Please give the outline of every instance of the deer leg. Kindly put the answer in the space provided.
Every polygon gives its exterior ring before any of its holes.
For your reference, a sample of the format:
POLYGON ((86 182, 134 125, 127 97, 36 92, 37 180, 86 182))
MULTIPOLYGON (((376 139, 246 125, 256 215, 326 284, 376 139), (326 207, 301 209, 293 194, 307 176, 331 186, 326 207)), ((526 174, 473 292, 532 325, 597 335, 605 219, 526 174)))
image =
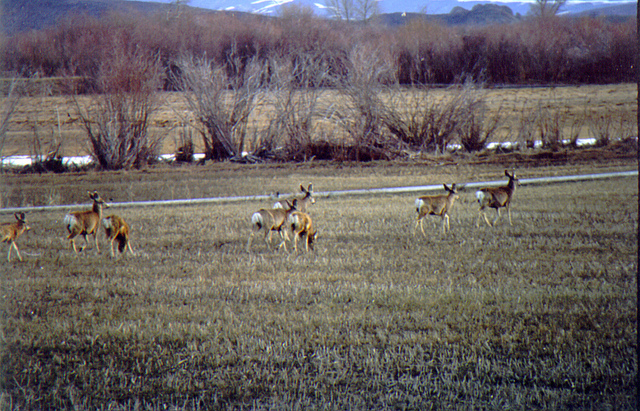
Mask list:
POLYGON ((130 244, 130 242, 127 238, 127 243, 126 241, 127 247, 132 255, 135 255, 134 250, 133 252, 132 248, 130 244))
POLYGON ((501 208, 496 208, 496 213, 497 213, 496 217, 493 222, 494 226, 495 224, 501 216, 500 209, 501 208))
MULTIPOLYGON (((19 261, 22 261, 22 258, 16 243, 14 242, 16 241, 12 241, 12 247, 15 248, 17 255, 19 259, 19 261)), ((11 246, 10 248, 9 252, 11 250, 11 246)))
POLYGON ((442 222, 443 230, 443 231, 445 235, 447 231, 450 230, 449 220, 449 216, 447 215, 446 214, 443 218, 442 222), (446 229, 445 226, 445 222, 446 224, 446 229))
POLYGON ((10 262, 10 256, 12 248, 12 243, 11 245, 10 243, 7 257, 7 261, 10 262))
POLYGON ((97 252, 98 253, 100 253, 98 242, 98 234, 97 236, 98 230, 95 230, 93 234, 94 240, 95 240, 95 244, 97 252))
POLYGON ((113 244, 116 238, 117 237, 113 237, 110 241, 110 246, 111 256, 114 257, 115 257, 114 251, 113 248, 113 244))
POLYGON ((509 219, 509 223, 512 227, 512 223, 511 216, 510 207, 508 206, 507 205, 507 210, 509 219))

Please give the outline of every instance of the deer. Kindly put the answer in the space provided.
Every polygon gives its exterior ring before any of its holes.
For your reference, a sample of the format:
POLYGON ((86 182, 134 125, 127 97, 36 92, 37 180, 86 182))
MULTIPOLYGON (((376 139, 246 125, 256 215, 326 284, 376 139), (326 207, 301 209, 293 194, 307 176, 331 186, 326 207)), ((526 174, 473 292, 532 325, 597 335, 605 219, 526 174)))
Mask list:
POLYGON ((446 234, 447 230, 450 230, 449 219, 449 214, 454 204, 455 200, 459 198, 456 189, 456 184, 452 184, 450 189, 446 184, 443 184, 444 188, 448 193, 443 195, 439 195, 423 196, 416 199, 415 202, 416 210, 418 214, 414 231, 414 235, 419 225, 424 236, 426 237, 422 223, 425 216, 430 215, 440 216, 442 220, 442 225, 443 233, 446 234))
POLYGON ((0 242, 5 242, 9 243, 9 251, 7 257, 7 261, 10 262, 11 252, 14 248, 20 262, 23 260, 15 241, 24 232, 30 230, 30 228, 26 222, 25 213, 15 213, 16 222, 0 224, 0 235, 1 237, 0 242))
POLYGON ((82 235, 85 241, 85 246, 79 248, 81 252, 88 244, 87 235, 91 234, 94 238, 97 252, 100 253, 97 236, 100 226, 100 222, 102 218, 102 207, 108 208, 109 206, 99 195, 96 190, 92 194, 89 190, 88 195, 93 201, 93 205, 91 210, 74 212, 65 215, 63 222, 69 233, 67 238, 70 242, 75 253, 78 253, 75 243, 75 236, 82 235))
POLYGON ((291 213, 288 220, 294 239, 294 249, 297 253, 297 244, 298 238, 302 239, 303 235, 305 237, 306 251, 313 250, 313 243, 316 237, 317 231, 313 225, 312 220, 309 214, 302 212, 296 211, 291 213))
MULTIPOLYGON (((313 204, 315 204, 315 199, 313 196, 313 190, 311 182, 306 189, 301 183, 300 187, 300 191, 304 194, 302 198, 297 199, 297 210, 301 212, 307 213, 308 207, 313 204)), ((276 201, 273 206, 274 209, 280 209, 285 208, 285 204, 281 201, 276 201)), ((279 193, 276 194, 279 195, 279 193)))
POLYGON ((491 228, 501 216, 500 211, 501 208, 506 208, 509 219, 509 224, 512 226, 510 203, 515 192, 516 188, 519 184, 515 171, 511 174, 505 169, 505 174, 509 179, 508 183, 506 186, 482 188, 476 192, 476 197, 480 206, 478 218, 476 223, 476 227, 479 227, 481 217, 482 217, 491 228), (492 224, 488 219, 484 212, 485 207, 494 208, 497 214, 492 224))
POLYGON ((288 200, 285 200, 285 204, 287 208, 262 209, 252 214, 251 220, 252 226, 252 232, 248 240, 247 247, 247 251, 249 251, 252 239, 255 234, 261 230, 265 230, 264 240, 269 245, 271 241, 271 235, 273 231, 277 231, 279 234, 282 240, 278 248, 284 247, 286 252, 286 241, 289 240, 286 230, 283 230, 290 214, 297 210, 297 201, 295 198, 291 204, 288 200))
POLYGON ((129 238, 130 229, 129 226, 124 219, 117 215, 113 214, 106 217, 101 220, 102 225, 105 230, 106 238, 110 241, 111 257, 115 256, 113 247, 114 241, 118 241, 118 250, 121 254, 128 249, 132 255, 136 255, 132 249, 129 238))

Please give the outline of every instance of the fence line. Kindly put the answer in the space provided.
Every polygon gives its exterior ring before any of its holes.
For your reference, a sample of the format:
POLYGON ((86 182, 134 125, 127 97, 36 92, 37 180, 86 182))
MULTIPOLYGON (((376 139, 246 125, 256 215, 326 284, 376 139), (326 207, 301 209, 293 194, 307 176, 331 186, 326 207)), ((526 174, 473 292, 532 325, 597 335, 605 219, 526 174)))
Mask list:
MULTIPOLYGON (((108 203, 112 208, 163 206, 178 206, 242 202, 272 200, 272 195, 253 195, 249 196, 217 197, 188 199, 141 201, 108 203)), ((328 198, 346 196, 388 194, 403 194, 417 192, 425 193, 442 189, 442 184, 433 185, 394 187, 366 189, 339 190, 335 191, 314 192, 314 198, 328 198)), ((638 176, 638 170, 629 171, 589 174, 520 179, 520 185, 540 185, 587 181, 638 176)), ((0 209, 0 214, 20 212, 47 211, 85 209, 88 204, 75 204, 73 205, 57 205, 4 208, 0 209)), ((466 188, 476 188, 505 185, 504 179, 494 181, 461 183, 466 188)))

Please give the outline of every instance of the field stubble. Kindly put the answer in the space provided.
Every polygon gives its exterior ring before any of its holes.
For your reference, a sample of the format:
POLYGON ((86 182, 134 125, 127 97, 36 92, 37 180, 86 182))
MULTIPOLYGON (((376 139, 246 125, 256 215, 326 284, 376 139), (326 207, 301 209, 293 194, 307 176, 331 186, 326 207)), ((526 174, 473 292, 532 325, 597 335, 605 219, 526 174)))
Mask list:
MULTIPOLYGON (((246 250, 251 212, 270 204, 244 203, 205 206, 114 209, 132 224, 135 255, 111 259, 101 234, 101 255, 91 247, 76 259, 69 249, 61 224, 63 213, 41 212, 28 215, 33 231, 18 240, 26 262, 3 263, 2 408, 95 408, 128 409, 137 407, 323 409, 480 409, 593 408, 637 409, 637 286, 638 178, 624 178, 608 181, 520 187, 513 201, 513 227, 504 214, 496 227, 476 226, 477 209, 472 192, 465 191, 452 212, 450 233, 442 235, 437 218, 424 223, 428 237, 412 233, 415 224, 414 195, 320 198, 310 211, 320 232, 314 253, 279 252, 255 238, 250 254, 246 250)), ((344 185, 369 186, 403 180, 408 184, 451 183, 453 167, 435 170, 428 180, 413 168, 358 167, 359 172, 269 167, 243 174, 223 170, 215 181, 229 194, 270 189, 279 173, 287 183, 318 173, 312 182, 318 191, 344 185)), ((93 185, 105 198, 131 176, 130 190, 145 182, 143 173, 81 173, 72 177, 41 176, 33 191, 48 184, 73 184, 78 188, 93 185)), ((498 166, 486 167, 455 167, 457 182, 470 181, 470 175, 499 177, 498 166)), ((527 170, 534 173, 550 174, 553 168, 527 170)), ((147 196, 161 195, 147 186, 147 196)))

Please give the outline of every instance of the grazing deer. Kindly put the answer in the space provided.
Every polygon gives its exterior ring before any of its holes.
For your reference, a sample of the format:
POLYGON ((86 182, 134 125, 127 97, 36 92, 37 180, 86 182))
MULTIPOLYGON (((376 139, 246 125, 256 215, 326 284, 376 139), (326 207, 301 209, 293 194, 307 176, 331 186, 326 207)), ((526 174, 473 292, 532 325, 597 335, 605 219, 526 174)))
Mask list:
MULTIPOLYGON (((306 213, 309 205, 315 204, 315 198, 313 197, 313 193, 312 184, 309 184, 306 190, 301 183, 300 190, 304 193, 303 198, 297 199, 297 210, 306 213)), ((277 201, 273 206, 274 209, 281 209, 285 208, 285 204, 281 201, 277 201)), ((279 195, 279 193, 276 194, 279 195)))
POLYGON ((483 188, 476 192, 476 197, 480 206, 478 218, 476 223, 476 227, 479 227, 481 215, 490 227, 494 225, 500 217, 500 208, 506 208, 509 216, 509 224, 512 225, 510 207, 510 203, 519 181, 516 177, 515 171, 511 174, 505 169, 505 174, 509 179, 507 186, 483 188), (483 212, 486 207, 492 208, 496 209, 497 215, 492 224, 490 223, 487 217, 483 212))
POLYGON ((14 215, 17 221, 12 223, 4 223, 0 225, 0 234, 1 238, 0 242, 5 242, 9 243, 9 250, 8 254, 7 259, 10 263, 11 250, 15 248, 18 257, 21 262, 22 260, 20 253, 15 241, 23 232, 30 230, 30 227, 27 225, 25 215, 24 213, 15 213, 14 215))
POLYGON ((249 251, 252 239, 254 235, 261 230, 265 230, 264 239, 267 244, 270 244, 272 231, 277 231, 282 239, 282 241, 278 247, 279 248, 284 247, 286 251, 286 240, 288 240, 288 236, 286 230, 283 230, 285 224, 290 214, 296 210, 297 206, 297 201, 295 198, 291 204, 286 199, 285 202, 287 208, 261 209, 253 214, 251 218, 252 226, 252 232, 248 240, 247 247, 247 251, 249 251))
POLYGON ((313 245, 316 235, 316 230, 313 225, 311 217, 306 213, 295 211, 289 216, 288 223, 290 224, 292 233, 294 237, 294 250, 297 251, 297 246, 298 236, 301 240, 303 236, 305 237, 306 251, 313 250, 313 245))
POLYGON ((76 235, 82 235, 85 241, 85 246, 81 247, 79 251, 83 251, 84 247, 88 245, 87 234, 93 235, 95 242, 97 252, 99 252, 98 240, 97 233, 98 235, 103 205, 106 209, 110 206, 101 199, 97 191, 92 192, 88 192, 89 196, 93 201, 92 210, 77 212, 72 212, 64 216, 64 224, 69 232, 68 238, 72 245, 75 253, 77 254, 75 239, 76 235))
POLYGON ((423 218, 427 215, 433 215, 440 216, 442 220, 442 225, 443 233, 446 233, 450 229, 449 222, 449 212, 452 208, 455 201, 459 196, 456 190, 456 184, 452 184, 451 188, 447 187, 447 185, 443 183, 444 189, 449 193, 445 195, 422 196, 416 199, 415 204, 417 213, 418 213, 414 234, 419 225, 424 236, 426 237, 422 224, 423 218))
POLYGON ((113 245, 114 241, 118 241, 118 249, 121 254, 128 249, 133 256, 135 254, 132 249, 130 244, 129 237, 130 229, 127 223, 120 217, 116 215, 111 215, 102 219, 102 225, 105 230, 106 238, 110 241, 111 255, 114 258, 114 252, 113 245))

